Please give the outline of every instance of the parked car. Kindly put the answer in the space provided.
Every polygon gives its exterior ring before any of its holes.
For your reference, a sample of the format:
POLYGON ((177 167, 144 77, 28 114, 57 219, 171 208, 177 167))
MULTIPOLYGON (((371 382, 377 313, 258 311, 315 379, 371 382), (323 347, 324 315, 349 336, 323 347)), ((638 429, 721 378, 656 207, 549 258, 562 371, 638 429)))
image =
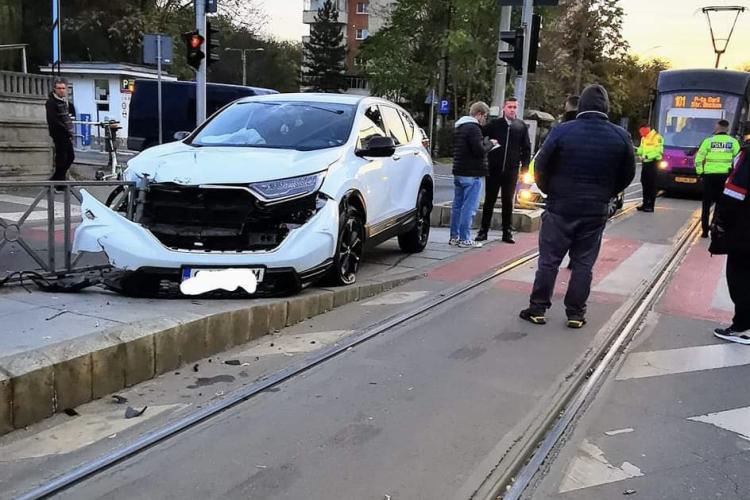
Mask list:
POLYGON ((258 293, 275 294, 296 291, 321 277, 340 286, 354 283, 365 250, 396 236, 403 252, 422 252, 428 241, 434 184, 432 162, 421 133, 411 116, 397 105, 379 98, 330 94, 279 94, 244 98, 226 107, 181 141, 150 148, 130 161, 124 177, 139 186, 112 199, 110 208, 82 189, 82 222, 75 234, 74 251, 105 252, 114 268, 122 272, 122 286, 129 293, 155 293, 165 279, 177 283, 193 278, 203 270, 251 269, 257 279, 258 293), (135 209, 128 211, 128 199, 136 200, 135 209))
MULTIPOLYGON (((546 204, 546 196, 538 187, 534 181, 533 173, 526 172, 520 176, 516 194, 515 207, 523 209, 543 208, 546 204)), ((617 196, 610 199, 608 207, 608 216, 612 218, 624 205, 624 192, 620 192, 617 196)))
MULTIPOLYGON (((159 144, 158 131, 158 110, 157 81, 136 79, 129 109, 127 146, 129 150, 140 151, 159 144)), ((193 131, 196 125, 195 81, 169 81, 162 83, 162 105, 163 143, 175 141, 175 133, 182 131, 193 131)), ((208 116, 235 100, 249 96, 274 94, 278 91, 262 88, 223 84, 207 83, 206 88, 206 111, 208 116)))

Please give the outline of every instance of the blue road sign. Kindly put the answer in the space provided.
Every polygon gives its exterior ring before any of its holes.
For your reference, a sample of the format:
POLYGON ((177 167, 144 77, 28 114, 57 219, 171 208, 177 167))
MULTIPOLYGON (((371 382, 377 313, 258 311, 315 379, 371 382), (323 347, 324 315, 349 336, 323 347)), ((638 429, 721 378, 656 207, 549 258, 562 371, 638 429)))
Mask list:
POLYGON ((216 13, 218 9, 218 0, 205 0, 206 4, 206 13, 216 13))
POLYGON ((439 103, 439 114, 444 115, 446 115, 450 113, 450 101, 446 99, 441 99, 439 103))
MULTIPOLYGON (((81 141, 83 146, 90 146, 91 142, 91 125, 87 124, 80 124, 81 130, 80 129, 82 139, 81 141)), ((80 115, 80 121, 87 121, 85 122, 91 121, 91 115, 82 113, 80 115)))

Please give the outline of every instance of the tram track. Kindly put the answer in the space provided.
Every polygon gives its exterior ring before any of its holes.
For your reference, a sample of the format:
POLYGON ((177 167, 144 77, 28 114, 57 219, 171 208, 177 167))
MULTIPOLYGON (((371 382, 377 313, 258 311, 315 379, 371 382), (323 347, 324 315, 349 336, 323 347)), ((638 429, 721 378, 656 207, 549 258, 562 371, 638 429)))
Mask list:
MULTIPOLYGON (((337 357, 357 346, 398 327, 420 318, 428 312, 457 299, 495 279, 538 258, 538 250, 534 249, 516 258, 469 282, 433 295, 419 302, 408 312, 395 314, 350 335, 331 347, 317 352, 301 362, 270 374, 213 402, 205 407, 143 434, 133 440, 90 461, 84 463, 30 490, 17 498, 23 500, 48 498, 57 494, 145 451, 156 445, 186 432, 192 428, 221 414, 228 410, 337 357)), ((633 205, 615 215, 609 222, 614 223, 635 211, 633 205)), ((587 370, 578 370, 584 382, 587 370)), ((577 386, 581 384, 571 382, 577 386)))

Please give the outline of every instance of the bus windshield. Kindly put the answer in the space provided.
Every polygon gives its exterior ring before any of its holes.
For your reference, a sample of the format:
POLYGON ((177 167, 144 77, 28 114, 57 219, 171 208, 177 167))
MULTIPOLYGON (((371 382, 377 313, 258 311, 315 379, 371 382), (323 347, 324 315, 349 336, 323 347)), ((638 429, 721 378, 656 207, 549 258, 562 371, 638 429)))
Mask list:
POLYGON ((703 139, 712 135, 716 121, 724 119, 733 125, 740 101, 739 96, 728 94, 705 92, 672 92, 661 94, 659 98, 658 115, 658 130, 664 138, 665 146, 694 148, 699 146, 703 139))

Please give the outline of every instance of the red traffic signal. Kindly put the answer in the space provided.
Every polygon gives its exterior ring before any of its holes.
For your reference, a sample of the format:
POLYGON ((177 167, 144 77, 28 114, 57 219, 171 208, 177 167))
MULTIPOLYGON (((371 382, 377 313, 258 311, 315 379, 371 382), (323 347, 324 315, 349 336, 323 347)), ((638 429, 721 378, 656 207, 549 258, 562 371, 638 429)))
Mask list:
POLYGON ((183 33, 182 36, 186 44, 186 59, 188 64, 192 67, 197 70, 199 69, 202 61, 205 57, 205 54, 203 50, 202 51, 205 39, 196 29, 195 31, 183 33))

